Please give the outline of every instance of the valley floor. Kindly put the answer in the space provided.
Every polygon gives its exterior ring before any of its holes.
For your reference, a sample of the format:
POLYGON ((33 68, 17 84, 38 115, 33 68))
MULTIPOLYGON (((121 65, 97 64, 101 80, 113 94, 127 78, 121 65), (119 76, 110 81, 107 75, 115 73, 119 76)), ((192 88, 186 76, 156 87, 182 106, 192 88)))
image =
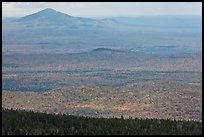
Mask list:
POLYGON ((126 118, 132 117, 149 118, 157 118, 168 119, 166 118, 181 120, 191 120, 202 121, 202 85, 194 85, 172 80, 153 80, 151 81, 133 83, 120 87, 109 87, 105 86, 85 85, 77 86, 66 88, 66 87, 48 91, 46 92, 12 92, 6 91, 2 93, 2 107, 6 108, 21 109, 30 110, 39 112, 54 113, 69 114, 74 115, 94 117, 99 117, 110 118, 114 116, 120 117, 122 114, 126 118))

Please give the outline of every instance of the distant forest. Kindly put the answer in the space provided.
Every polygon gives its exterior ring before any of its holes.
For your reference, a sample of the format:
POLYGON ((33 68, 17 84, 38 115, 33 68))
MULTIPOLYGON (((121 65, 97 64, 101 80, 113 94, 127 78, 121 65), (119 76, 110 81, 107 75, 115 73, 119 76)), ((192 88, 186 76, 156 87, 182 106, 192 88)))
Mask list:
POLYGON ((127 134, 132 135, 202 135, 202 122, 188 121, 165 120, 157 119, 137 119, 139 118, 134 119, 130 118, 125 120, 122 115, 120 118, 113 117, 108 119, 106 118, 94 118, 78 116, 54 114, 50 114, 21 110, 6 109, 2 108, 2 135, 75 135, 79 134, 84 135, 123 135, 127 134))

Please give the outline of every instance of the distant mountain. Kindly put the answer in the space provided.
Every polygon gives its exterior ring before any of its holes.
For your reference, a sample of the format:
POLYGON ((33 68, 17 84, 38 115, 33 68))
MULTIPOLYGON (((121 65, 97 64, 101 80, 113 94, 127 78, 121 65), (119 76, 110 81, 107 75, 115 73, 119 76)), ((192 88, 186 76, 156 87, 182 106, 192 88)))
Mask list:
MULTIPOLYGON (((50 8, 39 11, 39 12, 9 21, 2 23, 2 45, 8 45, 3 47, 3 51, 19 53, 31 53, 35 52, 57 53, 72 52, 72 53, 89 51, 100 47, 123 50, 133 50, 135 51, 144 49, 144 52, 148 51, 156 46, 162 47, 170 45, 176 46, 170 52, 179 51, 177 50, 186 52, 193 51, 197 52, 202 50, 201 29, 202 19, 200 16, 162 16, 140 17, 131 18, 127 17, 117 17, 101 19, 95 19, 78 17, 74 17, 50 8), (20 49, 18 45, 22 46, 20 49)), ((170 49, 168 48, 157 48, 157 53, 161 53, 163 49, 170 49)))
POLYGON ((59 19, 70 18, 72 17, 66 14, 62 13, 50 8, 47 8, 43 10, 33 14, 25 16, 15 21, 22 21, 22 22, 38 20, 42 19, 46 20, 45 19, 49 21, 50 20, 55 21, 59 19))
POLYGON ((92 27, 102 27, 107 25, 117 23, 110 19, 103 19, 99 20, 87 18, 78 17, 74 17, 69 15, 55 10, 50 8, 47 8, 43 10, 33 14, 29 15, 23 17, 12 21, 12 23, 15 23, 23 25, 28 25, 28 23, 30 27, 42 27, 48 26, 46 27, 52 26, 54 25, 55 27, 61 25, 59 26, 64 26, 72 28, 87 28, 85 29, 92 27))
MULTIPOLYGON (((56 11, 56 10, 49 8, 43 10, 33 14, 25 16, 24 17, 13 20, 12 21, 3 23, 2 27, 3 31, 3 43, 7 45, 43 45, 47 44, 56 46, 57 45, 66 45, 71 41, 75 40, 76 38, 80 37, 80 39, 85 37, 92 38, 97 34, 101 34, 105 31, 110 31, 116 27, 117 23, 110 19, 97 19, 99 20, 94 19, 78 17, 74 17, 64 13, 56 11), (12 41, 10 37, 10 36, 12 35, 12 41)), ((84 41, 82 40, 77 40, 79 44, 79 42, 84 41)))
POLYGON ((49 23, 49 25, 75 25, 92 23, 97 23, 97 21, 93 19, 83 18, 77 17, 73 17, 67 14, 60 12, 57 11, 53 9, 49 8, 48 8, 46 9, 45 9, 36 13, 23 17, 19 19, 15 20, 15 22, 26 23, 36 23, 45 24, 49 23))
POLYGON ((114 19, 117 22, 122 24, 134 26, 141 27, 172 27, 181 28, 179 27, 186 28, 201 28, 202 26, 202 16, 197 15, 193 16, 182 16, 170 15, 167 15, 163 16, 150 16, 132 17, 114 17, 110 19, 114 19))
POLYGON ((121 26, 127 25, 125 26, 144 27, 180 27, 184 28, 189 27, 197 28, 198 27, 202 27, 202 16, 177 16, 173 15, 157 16, 151 16, 131 17, 115 17, 100 19, 94 19, 78 17, 74 17, 64 13, 55 10, 50 8, 45 9, 30 15, 24 16, 25 17, 14 19, 16 18, 8 19, 6 20, 12 20, 12 23, 19 23, 23 24, 24 23, 32 25, 34 25, 38 24, 38 26, 43 25, 58 25, 79 27, 80 25, 84 27, 93 27, 93 26, 101 28, 102 27, 108 27, 106 26, 117 27, 114 25, 121 26))

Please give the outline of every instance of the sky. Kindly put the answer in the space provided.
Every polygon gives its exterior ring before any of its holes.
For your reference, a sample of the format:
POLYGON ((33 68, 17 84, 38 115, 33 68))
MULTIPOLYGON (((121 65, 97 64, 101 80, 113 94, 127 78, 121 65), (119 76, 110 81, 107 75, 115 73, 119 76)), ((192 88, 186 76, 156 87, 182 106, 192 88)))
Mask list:
POLYGON ((202 2, 3 2, 2 5, 2 16, 5 17, 20 17, 28 15, 37 12, 46 8, 52 8, 58 11, 63 12, 72 16, 85 17, 102 17, 125 16, 131 17, 142 16, 146 16, 169 15, 202 15, 202 2))

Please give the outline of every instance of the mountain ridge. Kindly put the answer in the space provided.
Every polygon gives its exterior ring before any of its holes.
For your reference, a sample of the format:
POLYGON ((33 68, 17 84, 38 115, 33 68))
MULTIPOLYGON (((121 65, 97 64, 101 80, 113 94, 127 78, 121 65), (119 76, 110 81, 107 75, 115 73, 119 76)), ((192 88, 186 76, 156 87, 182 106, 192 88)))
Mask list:
POLYGON ((23 22, 40 21, 47 21, 47 22, 60 24, 71 23, 71 22, 74 23, 81 21, 83 22, 90 21, 94 21, 94 20, 86 18, 76 17, 71 16, 65 13, 61 12, 55 10, 50 8, 46 8, 46 9, 40 11, 23 17, 16 20, 14 21, 17 22, 23 22))
POLYGON ((48 21, 55 22, 62 25, 63 23, 65 24, 69 22, 80 24, 87 23, 93 23, 104 24, 102 23, 108 24, 129 26, 133 26, 148 27, 146 26, 153 27, 160 27, 158 26, 165 27, 194 27, 199 27, 199 29, 202 25, 203 24, 199 22, 203 18, 197 15, 193 16, 194 15, 188 16, 169 15, 155 16, 149 16, 129 17, 120 16, 114 17, 108 17, 99 19, 95 19, 86 17, 75 17, 65 13, 56 10, 51 8, 47 8, 42 10, 29 15, 28 15, 12 20, 12 22, 29 22, 37 20, 39 21, 39 20, 43 22, 46 20, 48 21))

